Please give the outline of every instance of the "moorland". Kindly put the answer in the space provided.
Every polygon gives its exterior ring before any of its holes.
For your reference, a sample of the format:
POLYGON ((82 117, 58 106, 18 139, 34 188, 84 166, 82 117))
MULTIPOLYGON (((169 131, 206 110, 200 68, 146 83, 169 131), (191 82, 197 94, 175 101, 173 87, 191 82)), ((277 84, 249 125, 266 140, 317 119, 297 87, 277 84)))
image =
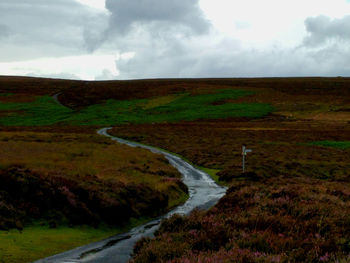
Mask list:
MULTIPOLYGON (((190 216, 175 216, 163 222, 154 239, 145 238, 136 244, 133 262, 252 262, 349 262, 350 255, 350 78, 273 78, 251 79, 173 79, 93 82, 11 77, 0 77, 0 172, 1 178, 0 201, 0 258, 6 258, 8 262, 16 262, 13 255, 34 248, 33 243, 22 244, 25 234, 37 237, 38 233, 52 231, 53 235, 71 236, 74 231, 80 241, 70 246, 97 239, 163 212, 186 199, 186 189, 181 183, 179 174, 160 156, 138 149, 128 149, 96 135, 96 128, 114 126, 110 134, 168 150, 182 156, 211 175, 219 183, 230 186, 226 195, 210 211, 194 211, 190 216), (246 172, 242 174, 241 159, 241 147, 243 143, 254 151, 247 156, 246 172), (118 221, 108 221, 114 217, 118 221)), ((46 252, 32 252, 40 257, 54 252, 48 248, 46 252)))

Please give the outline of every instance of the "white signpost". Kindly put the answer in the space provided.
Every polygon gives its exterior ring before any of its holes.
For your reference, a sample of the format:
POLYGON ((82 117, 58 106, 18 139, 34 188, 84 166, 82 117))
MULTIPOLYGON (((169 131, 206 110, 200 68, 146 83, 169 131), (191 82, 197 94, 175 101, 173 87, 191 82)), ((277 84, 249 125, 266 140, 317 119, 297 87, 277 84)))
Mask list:
POLYGON ((242 158, 243 156, 242 161, 242 169, 244 174, 245 170, 245 157, 247 154, 248 153, 252 152, 252 149, 248 149, 247 150, 246 145, 242 145, 242 158))

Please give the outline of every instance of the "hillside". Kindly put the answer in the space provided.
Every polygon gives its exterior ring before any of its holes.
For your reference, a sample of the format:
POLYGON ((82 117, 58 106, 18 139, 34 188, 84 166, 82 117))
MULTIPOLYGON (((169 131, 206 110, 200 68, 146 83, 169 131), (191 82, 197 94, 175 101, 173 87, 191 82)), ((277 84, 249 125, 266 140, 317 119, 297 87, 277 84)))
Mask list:
MULTIPOLYGON (((219 182, 230 186, 226 196, 214 207, 208 211, 196 211, 188 217, 175 216, 164 223, 154 239, 143 239, 135 248, 134 262, 219 262, 301 262, 347 262, 350 251, 350 92, 350 78, 272 78, 250 79, 172 79, 94 82, 8 77, 0 77, 0 142, 2 147, 0 173, 3 178, 18 178, 17 174, 30 179, 29 187, 39 184, 43 186, 41 193, 47 197, 46 189, 62 189, 62 175, 68 172, 72 193, 94 190, 97 198, 102 192, 104 197, 95 199, 93 207, 86 203, 85 219, 91 224, 103 219, 103 209, 112 195, 120 201, 137 204, 143 200, 152 207, 136 207, 130 213, 130 217, 151 216, 184 200, 185 191, 178 180, 162 180, 164 172, 167 178, 178 177, 177 173, 169 168, 162 158, 137 149, 130 150, 96 136, 96 128, 113 125, 112 134, 177 153, 209 173, 219 182), (243 143, 253 150, 246 158, 247 173, 241 173, 241 147, 243 143), (171 202, 165 202, 163 194, 174 187, 178 190, 170 194, 171 202), (146 186, 136 186, 130 190, 125 185, 134 186, 146 181, 146 186), (47 154, 52 146, 59 154, 47 154), (114 158, 124 161, 115 164, 114 158), (51 181, 49 186, 45 183, 48 177, 51 181), (141 199, 127 199, 138 195, 141 199)), ((29 208, 18 212, 9 186, 3 185, 2 193, 6 193, 5 204, 15 207, 18 219, 7 226, 22 228, 29 208)), ((45 208, 24 195, 29 191, 22 191, 27 207, 45 208)), ((69 202, 62 206, 67 211, 72 208, 69 202)), ((75 220, 63 215, 64 220, 75 220)), ((0 218, 5 218, 2 211, 0 218)))

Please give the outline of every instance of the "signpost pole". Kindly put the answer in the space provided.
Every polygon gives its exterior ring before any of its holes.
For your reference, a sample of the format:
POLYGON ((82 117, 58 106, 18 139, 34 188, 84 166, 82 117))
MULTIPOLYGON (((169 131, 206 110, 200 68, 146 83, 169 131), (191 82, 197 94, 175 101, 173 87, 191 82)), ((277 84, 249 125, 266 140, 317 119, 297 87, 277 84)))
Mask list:
POLYGON ((243 152, 242 164, 243 174, 245 171, 245 155, 243 152))
POLYGON ((251 149, 247 149, 246 146, 247 145, 242 145, 242 169, 244 174, 245 172, 245 158, 246 154, 252 152, 252 151, 251 149))
POLYGON ((244 145, 242 145, 242 169, 244 174, 245 170, 245 156, 246 152, 245 154, 246 148, 246 146, 244 145))

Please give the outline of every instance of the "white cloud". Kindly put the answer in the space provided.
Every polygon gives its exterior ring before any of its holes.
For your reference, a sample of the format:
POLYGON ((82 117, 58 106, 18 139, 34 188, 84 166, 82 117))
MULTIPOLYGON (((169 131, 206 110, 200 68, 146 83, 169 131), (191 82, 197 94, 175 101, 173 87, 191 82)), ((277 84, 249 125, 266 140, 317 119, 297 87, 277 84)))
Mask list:
POLYGON ((228 36, 239 39, 246 45, 257 48, 265 48, 276 43, 289 47, 299 44, 305 35, 304 19, 311 16, 326 15, 330 17, 342 17, 350 12, 350 4, 345 0, 296 0, 292 1, 270 0, 218 0, 214 1, 210 0, 201 0, 201 6, 212 23, 219 32, 228 36), (239 25, 246 25, 243 27, 239 25))
POLYGON ((105 69, 100 73, 102 74, 97 76, 96 75, 95 80, 116 80, 118 76, 118 75, 113 74, 110 70, 106 69, 105 69))
POLYGON ((75 0, 80 3, 96 9, 105 10, 106 12, 105 5, 105 0, 75 0))

